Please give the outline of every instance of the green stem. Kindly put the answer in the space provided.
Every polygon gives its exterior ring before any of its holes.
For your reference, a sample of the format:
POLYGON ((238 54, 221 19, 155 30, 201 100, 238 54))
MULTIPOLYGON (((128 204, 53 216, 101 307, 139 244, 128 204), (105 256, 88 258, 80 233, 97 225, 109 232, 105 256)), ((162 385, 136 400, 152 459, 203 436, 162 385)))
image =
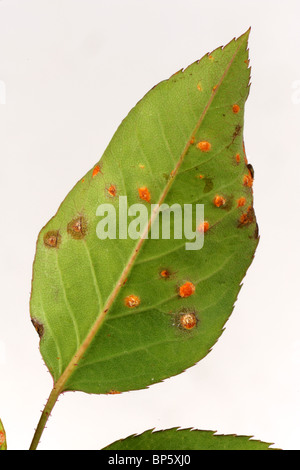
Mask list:
POLYGON ((36 449, 38 445, 42 434, 45 428, 48 419, 61 391, 60 389, 54 386, 50 394, 41 416, 30 446, 29 450, 36 450, 36 449))

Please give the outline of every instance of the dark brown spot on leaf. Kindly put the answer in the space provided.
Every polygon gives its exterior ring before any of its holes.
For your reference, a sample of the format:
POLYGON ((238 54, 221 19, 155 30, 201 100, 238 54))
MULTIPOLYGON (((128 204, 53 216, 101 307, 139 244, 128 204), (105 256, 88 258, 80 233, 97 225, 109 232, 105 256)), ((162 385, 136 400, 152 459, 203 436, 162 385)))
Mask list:
POLYGON ((204 194, 205 193, 211 192, 214 186, 213 182, 211 178, 206 177, 205 180, 205 186, 203 190, 204 194))
POLYGON ((254 178, 254 170, 252 165, 251 164, 247 164, 247 167, 252 177, 253 180, 254 178))
POLYGON ((245 211, 241 216, 239 220, 239 224, 238 227, 240 227, 253 223, 255 220, 255 215, 254 210, 252 206, 249 206, 246 213, 245 211))
POLYGON ((44 327, 42 323, 41 323, 37 320, 33 318, 32 317, 31 321, 38 334, 41 339, 44 333, 44 327))

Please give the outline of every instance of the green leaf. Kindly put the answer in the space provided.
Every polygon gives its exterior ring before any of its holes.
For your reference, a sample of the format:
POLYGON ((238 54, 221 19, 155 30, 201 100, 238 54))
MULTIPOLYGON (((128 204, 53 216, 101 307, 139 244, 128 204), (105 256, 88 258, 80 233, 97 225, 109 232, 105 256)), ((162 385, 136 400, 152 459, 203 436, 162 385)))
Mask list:
POLYGON ((7 450, 7 446, 6 435, 4 427, 0 418, 0 451, 3 450, 7 450))
POLYGON ((275 450, 269 447, 273 444, 254 440, 248 436, 224 435, 218 435, 213 431, 206 431, 187 429, 172 428, 167 430, 157 431, 149 430, 139 435, 132 435, 124 439, 119 440, 101 450, 191 450, 275 450))
POLYGON ((59 391, 79 390, 91 393, 112 393, 143 388, 181 372, 206 356, 221 334, 234 306, 243 278, 252 261, 258 240, 257 227, 253 207, 252 176, 247 164, 243 143, 244 107, 249 90, 248 32, 219 48, 156 86, 135 106, 119 127, 100 161, 78 182, 62 203, 57 213, 39 233, 34 264, 31 300, 31 319, 40 337, 40 351, 59 391), (155 223, 150 204, 163 205, 204 204, 204 247, 199 250, 186 250, 187 239, 152 239, 155 223), (128 207, 140 202, 147 210, 149 223, 140 231, 146 236, 136 239, 119 237, 119 217, 125 215, 120 196, 126 196, 128 207), (115 208, 117 216, 117 239, 99 240, 97 233, 101 217, 96 213, 99 204, 109 204, 115 208))

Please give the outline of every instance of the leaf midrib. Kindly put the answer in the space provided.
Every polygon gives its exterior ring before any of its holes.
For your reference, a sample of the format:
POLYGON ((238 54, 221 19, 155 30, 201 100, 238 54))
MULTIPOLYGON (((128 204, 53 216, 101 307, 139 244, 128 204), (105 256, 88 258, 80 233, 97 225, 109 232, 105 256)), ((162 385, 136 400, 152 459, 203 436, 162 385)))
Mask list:
POLYGON ((159 211, 161 205, 165 199, 176 177, 184 159, 191 145, 191 140, 199 129, 220 87, 228 73, 234 60, 243 44, 241 41, 229 62, 218 83, 214 88, 207 103, 202 112, 200 117, 190 135, 177 163, 160 197, 155 209, 152 213, 147 225, 141 237, 138 241, 131 255, 127 264, 106 303, 103 309, 99 314, 84 340, 55 384, 54 387, 57 396, 64 391, 64 386, 76 368, 79 362, 99 330, 108 312, 117 296, 135 261, 139 253, 149 231, 159 211))

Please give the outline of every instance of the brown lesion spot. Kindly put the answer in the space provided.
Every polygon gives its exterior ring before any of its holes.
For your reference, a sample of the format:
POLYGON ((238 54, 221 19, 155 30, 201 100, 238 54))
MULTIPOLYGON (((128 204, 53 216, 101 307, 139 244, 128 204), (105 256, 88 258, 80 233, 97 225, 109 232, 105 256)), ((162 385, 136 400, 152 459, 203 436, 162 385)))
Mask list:
POLYGON ((165 265, 166 266, 161 266, 159 270, 159 279, 166 280, 172 280, 176 277, 177 273, 177 271, 165 265))
POLYGON ((242 126, 238 124, 237 126, 236 124, 235 130, 232 137, 233 139, 233 141, 240 135, 242 130, 242 126))
POLYGON ((73 238, 78 240, 84 238, 87 232, 87 222, 84 216, 80 215, 72 220, 68 225, 67 227, 67 231, 72 237, 73 238))
POLYGON ((249 206, 246 212, 243 213, 240 217, 238 226, 240 227, 253 223, 255 220, 255 215, 254 210, 252 206, 249 206))
POLYGON ((194 312, 187 312, 189 313, 184 313, 180 315, 180 327, 186 330, 190 330, 194 329, 197 325, 198 320, 194 312))
POLYGON ((160 272, 160 277, 164 279, 169 279, 171 275, 171 273, 169 269, 165 268, 164 270, 163 268, 160 272))
POLYGON ((40 338, 42 338, 42 337, 44 333, 44 325, 37 320, 33 318, 32 317, 31 321, 40 338))
POLYGON ((125 305, 129 308, 135 308, 139 306, 141 301, 139 297, 133 294, 127 296, 124 300, 125 305))
POLYGON ((53 231, 48 231, 44 236, 44 245, 50 248, 58 248, 59 245, 61 241, 61 236, 58 230, 51 230, 53 231))
POLYGON ((176 312, 172 313, 173 320, 172 321, 172 326, 176 328, 178 330, 182 332, 186 332, 189 334, 199 326, 200 321, 198 316, 194 308, 182 308, 176 312))
POLYGON ((252 165, 248 163, 247 166, 247 167, 252 178, 253 180, 254 178, 254 169, 252 165))

